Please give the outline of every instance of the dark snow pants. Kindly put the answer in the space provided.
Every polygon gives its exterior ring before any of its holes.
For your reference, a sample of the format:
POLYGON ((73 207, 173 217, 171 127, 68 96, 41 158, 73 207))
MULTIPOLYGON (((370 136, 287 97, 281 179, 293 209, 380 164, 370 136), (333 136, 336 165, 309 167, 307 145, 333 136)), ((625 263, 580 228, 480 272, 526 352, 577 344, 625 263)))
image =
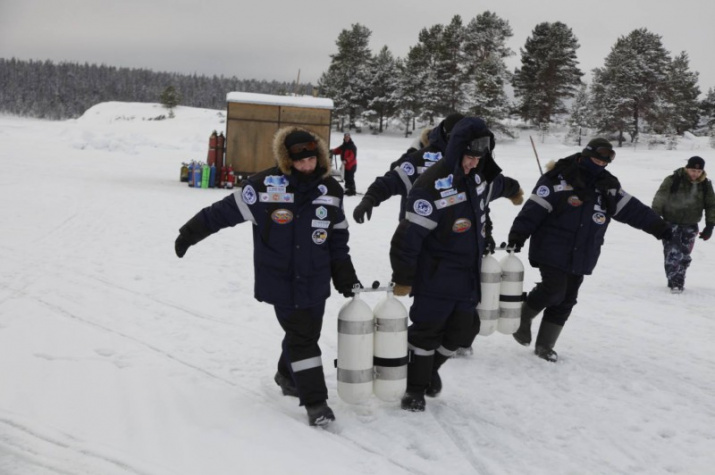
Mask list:
POLYGON ((410 360, 408 366, 407 390, 413 392, 425 391, 431 380, 435 351, 445 357, 451 357, 464 341, 472 341, 479 332, 480 322, 476 312, 476 303, 469 301, 454 301, 421 296, 415 296, 411 307, 409 316, 412 323, 408 328, 408 344, 410 352, 410 360))
POLYGON ((664 251, 664 263, 665 271, 668 282, 668 287, 683 287, 686 272, 692 261, 691 255, 698 232, 698 225, 679 225, 675 224, 671 225, 673 232, 672 238, 667 241, 663 241, 664 251))
POLYGON ((327 400, 328 396, 323 369, 320 349, 318 343, 320 337, 325 306, 324 301, 323 304, 314 307, 299 309, 288 307, 274 307, 277 318, 285 333, 282 343, 282 353, 278 365, 278 371, 285 376, 289 377, 295 382, 299 395, 301 405, 310 404, 327 400))
POLYGON ((537 313, 544 309, 543 320, 561 326, 565 324, 577 302, 578 291, 583 282, 584 276, 569 273, 553 267, 545 266, 539 266, 542 279, 529 293, 526 300, 527 305, 537 313))
POLYGON ((345 183, 345 191, 354 194, 356 191, 355 179, 354 179, 357 166, 350 170, 345 169, 344 173, 345 183))

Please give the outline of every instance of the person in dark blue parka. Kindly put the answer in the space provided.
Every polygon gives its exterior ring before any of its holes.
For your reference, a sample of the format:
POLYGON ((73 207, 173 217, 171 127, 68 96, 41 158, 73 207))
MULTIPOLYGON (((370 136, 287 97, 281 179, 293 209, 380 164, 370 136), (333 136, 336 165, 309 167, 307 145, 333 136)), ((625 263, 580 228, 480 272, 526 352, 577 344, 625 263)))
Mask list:
POLYGON ((585 275, 590 275, 596 266, 607 229, 613 219, 649 233, 659 239, 665 239, 671 231, 669 225, 650 208, 622 189, 617 178, 606 170, 606 166, 616 157, 610 142, 602 138, 595 138, 579 153, 549 164, 548 170, 537 182, 532 194, 515 219, 509 233, 509 247, 518 252, 530 236, 529 260, 532 267, 539 268, 542 279, 528 295, 522 306, 520 327, 513 336, 521 345, 528 346, 531 342, 531 320, 544 309, 544 314, 535 345, 535 353, 545 360, 555 362, 558 357, 553 348, 567 319, 577 301, 578 292, 585 275))
POLYGON ((336 289, 346 297, 352 296, 352 289, 359 284, 349 253, 348 238, 348 225, 343 208, 343 189, 330 174, 330 162, 327 145, 320 137, 296 126, 277 130, 273 140, 273 152, 278 165, 245 179, 234 193, 202 210, 181 228, 175 243, 176 254, 182 258, 189 247, 221 229, 245 222, 253 223, 255 299, 273 305, 279 322, 285 332, 275 380, 285 395, 299 396, 300 404, 306 406, 310 425, 323 425, 335 419, 326 403, 327 393, 318 341, 320 336, 326 299, 330 296, 330 282, 331 278, 336 289))
POLYGON ((353 217, 357 223, 363 223, 365 219, 370 220, 373 208, 379 205, 393 196, 401 195, 399 221, 405 217, 405 208, 407 195, 415 182, 424 171, 439 161, 442 157, 446 147, 450 133, 455 124, 465 116, 459 113, 455 113, 448 116, 426 134, 428 145, 419 149, 404 154, 395 162, 390 165, 390 170, 382 176, 376 178, 374 182, 370 185, 362 200, 354 209, 353 217))
POLYGON ((436 395, 442 387, 436 370, 466 341, 471 342, 479 331, 479 319, 475 308, 480 299, 480 267, 485 244, 486 210, 489 201, 504 196, 513 196, 519 188, 519 183, 502 175, 491 154, 494 144, 493 136, 481 118, 467 117, 459 121, 453 129, 443 158, 421 175, 408 194, 405 217, 399 224, 391 240, 390 256, 396 295, 412 295, 414 299, 409 316, 412 323, 408 329, 408 344, 410 351, 406 393, 401 402, 402 409, 413 411, 425 411, 425 395, 436 395), (435 381, 439 384, 438 390, 426 391, 435 381))

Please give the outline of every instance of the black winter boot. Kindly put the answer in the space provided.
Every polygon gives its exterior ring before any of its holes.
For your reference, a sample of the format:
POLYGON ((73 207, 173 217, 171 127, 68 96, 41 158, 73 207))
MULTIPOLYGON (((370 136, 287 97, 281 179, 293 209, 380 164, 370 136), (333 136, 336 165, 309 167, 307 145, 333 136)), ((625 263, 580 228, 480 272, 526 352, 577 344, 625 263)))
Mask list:
POLYGON ((524 346, 529 346, 532 340, 531 323, 533 319, 539 312, 529 307, 526 302, 522 302, 520 326, 512 336, 518 343, 524 346))
POLYGON ((435 354, 433 362, 432 375, 430 383, 425 391, 425 395, 429 397, 435 397, 441 392, 442 388, 442 383, 441 378, 438 372, 439 368, 450 358, 438 352, 435 352, 435 354))
POLYGON ((307 412, 310 426, 325 426, 336 419, 335 418, 334 413, 324 400, 322 402, 305 405, 307 412))
POLYGON ((564 326, 561 326, 542 320, 537 337, 535 345, 535 353, 537 356, 550 362, 556 362, 558 359, 558 355, 553 349, 554 346, 564 326))
POLYGON ((402 399, 401 404, 402 409, 414 412, 421 412, 425 410, 425 391, 431 382, 434 357, 432 354, 417 354, 418 349, 409 351, 409 357, 406 392, 402 399))
POLYGON ((283 395, 287 396, 291 396, 298 397, 298 392, 297 388, 291 378, 287 377, 283 375, 279 372, 277 372, 274 378, 274 380, 281 389, 283 395))
POLYGON ((421 412, 425 411, 426 404, 425 399, 424 391, 410 391, 408 390, 402 398, 401 403, 401 408, 408 411, 415 412, 421 412))

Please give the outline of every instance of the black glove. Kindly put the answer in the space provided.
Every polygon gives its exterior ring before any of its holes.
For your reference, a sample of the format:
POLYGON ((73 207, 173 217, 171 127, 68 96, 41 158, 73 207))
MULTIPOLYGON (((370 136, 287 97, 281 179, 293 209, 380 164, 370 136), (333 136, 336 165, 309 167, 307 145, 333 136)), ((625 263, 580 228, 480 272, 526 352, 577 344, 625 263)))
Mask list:
POLYGON ((375 203, 373 197, 365 196, 361 201, 355 208, 353 213, 353 217, 356 222, 362 224, 366 216, 368 221, 370 220, 373 208, 375 203))
POLYGON ((713 230, 714 226, 713 224, 706 224, 705 228, 703 230, 699 235, 699 238, 705 241, 707 241, 712 235, 713 230))
POLYGON ((351 259, 348 258, 341 261, 333 261, 331 264, 331 273, 335 289, 347 298, 354 295, 353 289, 355 284, 358 284, 362 289, 362 285, 358 279, 353 265, 351 259))
POLYGON ((355 282, 355 283, 348 287, 343 287, 342 289, 338 289, 338 292, 342 294, 345 298, 349 298, 354 296, 354 291, 356 284, 359 289, 364 288, 362 284, 358 281, 355 282))
POLYGON ((175 244, 175 252, 178 257, 181 258, 185 255, 188 249, 192 244, 187 238, 180 234, 176 239, 175 244))
POLYGON ((490 210, 487 208, 485 212, 485 224, 484 228, 485 236, 485 246, 483 255, 491 254, 495 253, 496 245, 492 235, 493 231, 493 225, 490 216, 490 210))
POLYGON ((490 254, 494 253, 496 248, 496 244, 491 234, 488 234, 485 238, 485 244, 484 255, 490 254))
POLYGON ((508 238, 508 242, 507 249, 512 249, 516 253, 520 252, 527 238, 527 236, 517 232, 510 232, 508 238))
POLYGON ((203 220, 199 214, 197 214, 183 226, 179 230, 180 233, 175 242, 175 251, 177 256, 182 259, 189 247, 199 242, 211 234, 211 232, 203 222, 203 220))
POLYGON ((660 219, 655 222, 649 227, 645 229, 646 232, 652 235, 657 239, 662 240, 670 240, 673 235, 672 227, 667 221, 660 219))

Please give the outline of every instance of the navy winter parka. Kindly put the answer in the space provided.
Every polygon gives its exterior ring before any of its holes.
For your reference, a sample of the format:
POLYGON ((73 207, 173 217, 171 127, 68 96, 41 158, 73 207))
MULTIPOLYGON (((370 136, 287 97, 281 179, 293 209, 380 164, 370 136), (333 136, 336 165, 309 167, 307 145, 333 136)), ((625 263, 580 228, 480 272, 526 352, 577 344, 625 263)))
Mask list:
POLYGON ((212 232, 247 221, 253 224, 255 299, 274 305, 301 308, 314 306, 323 302, 330 296, 330 281, 332 275, 337 289, 340 280, 353 279, 357 281, 349 254, 348 225, 343 208, 343 189, 337 181, 330 176, 330 163, 326 144, 318 138, 318 173, 307 180, 291 172, 292 163, 283 144, 286 135, 297 129, 289 127, 276 134, 272 147, 279 165, 254 175, 243 181, 234 193, 204 209, 199 213, 208 229, 212 232))
POLYGON ((429 145, 416 151, 404 154, 401 158, 391 164, 391 169, 381 177, 377 178, 370 186, 365 195, 372 200, 375 206, 395 195, 400 195, 401 199, 399 219, 404 219, 405 215, 406 198, 419 176, 427 169, 439 161, 442 157, 447 144, 447 138, 443 132, 442 122, 429 132, 429 145))
POLYGON ((554 267, 568 273, 579 275, 590 275, 595 267, 599 258, 606 231, 612 219, 616 220, 658 236, 667 225, 652 209, 622 189, 616 177, 604 170, 595 178, 579 165, 580 159, 589 160, 580 153, 549 164, 549 169, 537 182, 531 195, 515 219, 509 234, 516 233, 526 238, 530 236, 529 261, 534 268, 543 265, 554 267))
MULTIPOLYGON (((506 185, 505 178, 490 155, 480 160, 478 167, 465 176, 462 166, 462 158, 469 142, 475 137, 490 135, 484 120, 477 118, 464 118, 454 126, 443 158, 425 171, 414 184, 408 195, 405 218, 401 221, 392 238, 390 256, 393 273, 393 281, 398 284, 412 286, 412 295, 420 295, 443 299, 474 302, 475 306, 480 298, 480 276, 481 260, 485 244, 485 210, 490 201, 503 196, 511 196, 516 192, 506 185)), ((510 180, 518 189, 518 182, 510 180)))

